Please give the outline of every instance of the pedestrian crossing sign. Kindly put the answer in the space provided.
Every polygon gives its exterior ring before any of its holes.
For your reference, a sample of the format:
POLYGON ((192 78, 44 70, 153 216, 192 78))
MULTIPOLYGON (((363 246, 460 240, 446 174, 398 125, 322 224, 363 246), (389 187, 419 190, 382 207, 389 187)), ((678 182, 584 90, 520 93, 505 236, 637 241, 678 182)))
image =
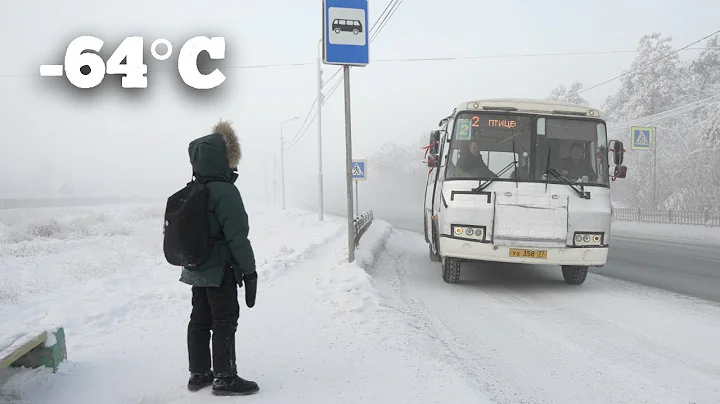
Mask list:
POLYGON ((352 162, 351 169, 352 179, 357 181, 366 180, 367 178, 367 160, 353 160, 352 162))
POLYGON ((652 146, 654 139, 654 128, 648 127, 631 127, 631 148, 635 150, 650 150, 652 146))

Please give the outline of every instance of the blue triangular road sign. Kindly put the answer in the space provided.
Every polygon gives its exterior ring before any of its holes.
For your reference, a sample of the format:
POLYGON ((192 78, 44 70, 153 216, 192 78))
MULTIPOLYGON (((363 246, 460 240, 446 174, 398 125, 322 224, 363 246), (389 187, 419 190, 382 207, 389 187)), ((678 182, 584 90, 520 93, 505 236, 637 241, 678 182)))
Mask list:
POLYGON ((355 163, 352 169, 352 175, 355 176, 363 177, 364 175, 359 163, 355 163))
POLYGON ((649 146, 649 134, 647 131, 639 130, 636 133, 635 145, 638 146, 649 146))

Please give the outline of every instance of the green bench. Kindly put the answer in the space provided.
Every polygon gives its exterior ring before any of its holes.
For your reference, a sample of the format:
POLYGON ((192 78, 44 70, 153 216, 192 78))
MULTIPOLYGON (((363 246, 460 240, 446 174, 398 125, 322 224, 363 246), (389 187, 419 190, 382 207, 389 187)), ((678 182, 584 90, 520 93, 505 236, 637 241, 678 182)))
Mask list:
POLYGON ((53 330, 36 333, 28 333, 18 338, 8 346, 0 351, 0 369, 12 367, 20 367, 37 368, 44 366, 52 369, 56 372, 60 363, 67 359, 64 328, 60 327, 53 330))

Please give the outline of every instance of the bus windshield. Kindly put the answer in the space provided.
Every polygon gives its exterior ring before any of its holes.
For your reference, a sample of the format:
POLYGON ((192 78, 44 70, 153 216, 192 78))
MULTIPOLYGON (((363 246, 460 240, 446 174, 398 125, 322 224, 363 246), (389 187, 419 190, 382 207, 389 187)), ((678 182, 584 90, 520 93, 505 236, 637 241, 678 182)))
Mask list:
POLYGON ((561 118, 549 118, 541 117, 537 119, 536 166, 535 174, 536 180, 544 180, 548 168, 554 168, 572 181, 586 184, 609 185, 607 141, 605 124, 599 121, 583 119, 561 118))
POLYGON ((464 112, 456 116, 445 178, 486 180, 498 176, 499 180, 509 180, 523 182, 563 182, 552 176, 547 180, 548 168, 555 169, 571 181, 586 184, 609 185, 606 127, 602 121, 578 118, 546 117, 502 113, 464 112))
POLYGON ((531 143, 531 117, 506 114, 462 113, 456 118, 446 173, 446 178, 466 179, 489 179, 498 174, 500 179, 508 179, 529 180, 530 173, 529 169, 528 158, 532 150, 531 143), (518 168, 513 167, 501 174, 502 170, 514 161, 519 161, 518 168))

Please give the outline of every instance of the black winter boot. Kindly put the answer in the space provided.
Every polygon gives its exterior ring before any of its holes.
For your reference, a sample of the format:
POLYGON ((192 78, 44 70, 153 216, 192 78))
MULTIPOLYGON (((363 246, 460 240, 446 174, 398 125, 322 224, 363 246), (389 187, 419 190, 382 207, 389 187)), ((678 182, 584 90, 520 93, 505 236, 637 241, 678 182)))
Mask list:
POLYGON ((236 376, 232 377, 215 378, 212 389, 212 394, 218 396, 226 396, 249 395, 253 394, 259 391, 259 385, 255 382, 246 380, 236 376))
POLYGON ((213 384, 214 378, 213 371, 203 373, 192 373, 190 378, 188 382, 188 391, 197 391, 209 386, 213 384))

